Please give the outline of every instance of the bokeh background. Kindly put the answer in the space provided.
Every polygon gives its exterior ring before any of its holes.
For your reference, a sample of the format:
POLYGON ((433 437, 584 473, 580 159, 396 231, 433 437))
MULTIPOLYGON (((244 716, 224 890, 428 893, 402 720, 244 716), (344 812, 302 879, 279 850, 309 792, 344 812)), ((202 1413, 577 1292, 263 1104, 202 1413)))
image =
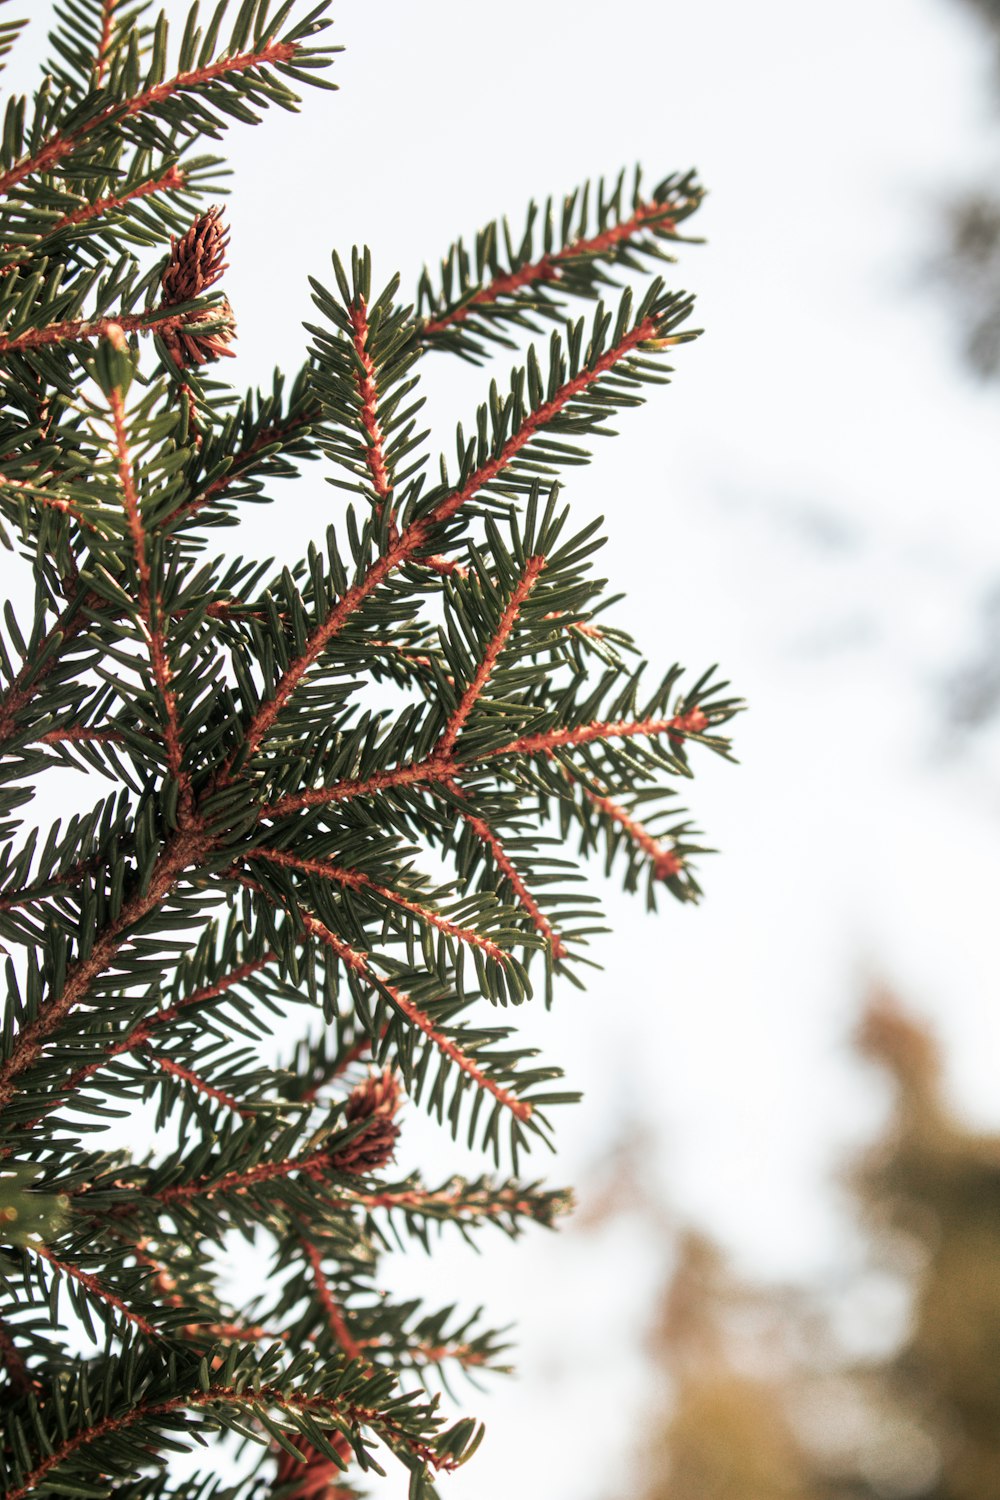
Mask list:
MULTIPOLYGON (((562 1232, 470 1250, 444 1239, 432 1258, 393 1257, 385 1273, 395 1289, 487 1308, 494 1323, 515 1322, 517 1379, 455 1392, 457 1405, 486 1417, 488 1438, 473 1464, 446 1483, 455 1500, 600 1500, 625 1493, 722 1500, 820 1493, 995 1495, 998 1463, 943 1483, 967 1420, 911 1368, 932 1265, 963 1207, 932 1196, 943 1180, 971 1184, 967 1202, 993 1206, 945 1299, 942 1327, 971 1322, 979 1374, 967 1377, 977 1421, 996 1432, 1000 1323, 990 1251, 1000 1231, 998 921, 1000 882, 1000 543, 997 354, 1000 218, 989 192, 1000 160, 1000 8, 986 0, 843 0, 835 8, 789 0, 579 1, 344 0, 336 8, 341 93, 307 96, 301 114, 230 132, 232 261, 225 285, 239 324, 239 356, 225 373, 250 384, 302 359, 309 274, 328 277, 330 248, 371 245, 378 279, 400 270, 405 289, 457 234, 591 177, 641 162, 651 180, 695 165, 711 192, 673 275, 696 295, 704 339, 679 351, 673 386, 623 421, 567 489, 580 517, 607 517, 603 571, 628 597, 619 614, 657 665, 718 663, 751 707, 734 727, 739 766, 697 761, 688 804, 719 854, 702 863, 703 905, 648 913, 608 887, 611 933, 593 948, 602 968, 583 995, 568 989, 523 1021, 586 1099, 561 1119, 559 1153, 536 1170, 579 1189, 580 1213, 562 1232), (939 1038, 941 1078, 921 1026, 939 1038), (851 1041, 864 1014, 864 1054, 851 1041)), ((336 493, 312 475, 251 514, 241 549, 289 559, 342 509, 336 493)), ((424 374, 440 445, 484 395, 490 374, 440 360, 424 374)), ((402 1163, 465 1164, 449 1140, 410 1109, 402 1163)), ((14 86, 31 86, 50 7, 32 0, 33 22, 10 70, 14 86)), ((253 1263, 233 1261, 234 1285, 253 1295, 253 1263)))

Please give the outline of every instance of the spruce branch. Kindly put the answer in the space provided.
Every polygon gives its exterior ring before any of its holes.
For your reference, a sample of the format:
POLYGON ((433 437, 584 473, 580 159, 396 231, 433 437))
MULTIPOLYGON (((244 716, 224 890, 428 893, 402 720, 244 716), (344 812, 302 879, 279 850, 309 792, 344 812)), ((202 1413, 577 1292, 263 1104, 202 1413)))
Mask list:
POLYGON ((9 990, 0 1032, 0 1178, 17 1250, 0 1259, 0 1360, 6 1371, 0 1473, 7 1498, 45 1490, 146 1500, 237 1500, 236 1490, 170 1480, 167 1458, 195 1438, 228 1430, 261 1445, 271 1484, 304 1500, 344 1489, 344 1469, 375 1470, 379 1442, 413 1472, 415 1498, 430 1473, 464 1463, 479 1439, 471 1419, 446 1427, 422 1389, 438 1370, 496 1368, 505 1345, 464 1313, 393 1301, 376 1279, 381 1250, 437 1236, 553 1225, 569 1199, 532 1181, 392 1178, 402 1096, 499 1158, 550 1138, 549 1110, 577 1097, 494 1010, 531 1000, 533 972, 572 978, 601 919, 570 846, 684 900, 695 898, 693 829, 671 813, 672 782, 697 768, 691 748, 728 755, 723 728, 739 706, 708 673, 688 688, 678 666, 652 683, 593 571, 597 523, 572 534, 557 478, 670 372, 662 356, 688 339, 691 298, 655 279, 604 304, 609 286, 667 258, 701 192, 688 176, 627 196, 623 181, 530 215, 520 242, 491 225, 471 255, 449 252, 439 290, 422 283, 416 310, 399 299, 397 277, 376 289, 367 250, 334 262, 331 288, 312 282, 316 318, 299 374, 240 396, 220 376, 234 326, 220 279, 247 248, 230 240, 217 200, 220 161, 192 155, 195 141, 298 100, 292 89, 329 63, 326 7, 250 0, 189 17, 175 51, 142 0, 57 0, 49 85, 7 109, 0 158, 0 521, 31 568, 33 610, 5 609, 0 634, 0 924, 9 990), (206 543, 309 461, 350 498, 344 514, 297 564, 213 557, 206 543), (557 323, 545 352, 530 346, 504 386, 494 382, 433 479, 420 390, 421 358, 434 347, 472 357, 545 319, 557 323), (110 779, 114 791, 46 832, 31 823, 41 773, 59 766, 110 779), (249 1240, 273 1234, 276 1260, 247 1308, 221 1296, 217 1250, 231 1230, 249 1240), (147 1101, 176 1146, 107 1150, 101 1133, 147 1101), (314 1022, 279 1067, 268 1035, 304 1006, 314 1022), (58 1321, 60 1287, 93 1351, 76 1357, 58 1321), (588 318, 568 317, 574 298, 591 302, 588 318))
POLYGON ((421 341, 430 349, 446 349, 479 364, 490 342, 515 348, 506 328, 512 325, 538 330, 537 318, 558 316, 569 297, 596 299, 612 281, 607 268, 619 265, 634 272, 645 258, 668 259, 662 243, 679 240, 678 225, 695 211, 703 195, 693 176, 665 178, 647 198, 641 191, 641 174, 636 173, 630 201, 624 197, 625 172, 608 192, 603 181, 572 192, 558 205, 550 198, 542 211, 532 202, 520 243, 513 242, 507 222, 493 222, 477 235, 473 260, 461 240, 451 247, 441 264, 441 288, 435 289, 426 270, 421 278, 418 296, 421 341))

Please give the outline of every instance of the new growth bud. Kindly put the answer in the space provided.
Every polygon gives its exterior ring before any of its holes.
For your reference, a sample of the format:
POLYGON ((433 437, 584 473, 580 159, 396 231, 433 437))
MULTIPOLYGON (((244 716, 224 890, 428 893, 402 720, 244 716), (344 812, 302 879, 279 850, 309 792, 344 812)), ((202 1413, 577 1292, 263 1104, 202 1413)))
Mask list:
POLYGON ((331 1163, 337 1170, 348 1173, 361 1174, 378 1170, 390 1161, 400 1132, 394 1118, 402 1102, 399 1081, 390 1069, 380 1073, 373 1074, 350 1093, 346 1106, 346 1118, 352 1124, 367 1120, 365 1128, 331 1157, 331 1163))
MULTIPOLYGON (((161 279, 161 288, 166 305, 183 303, 201 296, 217 282, 229 266, 225 258, 229 232, 222 225, 222 207, 214 205, 179 239, 171 238, 171 253, 161 279)), ((224 299, 219 308, 190 315, 173 326, 165 325, 160 335, 179 371, 233 354, 228 346, 235 337, 235 323, 228 299, 224 299)))

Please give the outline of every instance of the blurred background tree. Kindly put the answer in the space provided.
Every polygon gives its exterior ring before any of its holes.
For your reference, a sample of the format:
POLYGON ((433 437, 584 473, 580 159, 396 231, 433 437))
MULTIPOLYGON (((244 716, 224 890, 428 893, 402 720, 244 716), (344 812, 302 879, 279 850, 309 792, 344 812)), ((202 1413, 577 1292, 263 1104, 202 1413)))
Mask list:
POLYGON ((675 1235, 675 1259, 650 1340, 650 1356, 660 1375, 661 1407, 648 1421, 637 1457, 642 1500, 880 1500, 896 1496, 924 1500, 998 1500, 1000 1478, 1000 1137, 971 1131, 954 1116, 942 1094, 940 1053, 928 1030, 910 1018, 890 995, 880 991, 870 1002, 856 1038, 857 1048, 891 1083, 892 1103, 882 1133, 845 1176, 868 1245, 863 1263, 837 1288, 756 1285, 740 1280, 717 1245, 686 1229, 675 1235), (866 1350, 844 1335, 839 1313, 871 1276, 904 1292, 909 1313, 891 1350, 866 1350))

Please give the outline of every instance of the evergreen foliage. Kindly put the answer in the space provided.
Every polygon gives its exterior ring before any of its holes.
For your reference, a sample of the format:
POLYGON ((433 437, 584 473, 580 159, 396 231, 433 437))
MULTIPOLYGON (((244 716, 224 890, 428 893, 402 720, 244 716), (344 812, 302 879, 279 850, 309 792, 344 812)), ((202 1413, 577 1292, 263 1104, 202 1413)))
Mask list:
POLYGON ((668 377, 663 353, 689 339, 690 299, 654 279, 621 291, 616 279, 664 258, 700 195, 691 177, 587 189, 530 216, 520 240, 491 224, 470 253, 455 245, 413 307, 374 283, 368 251, 356 251, 314 287, 315 321, 302 371, 242 397, 211 369, 231 351, 236 315, 221 291, 227 248, 218 158, 199 151, 271 106, 294 110, 297 84, 329 85, 328 4, 222 2, 176 38, 143 0, 60 0, 46 78, 33 98, 8 101, 0 150, 0 499, 5 543, 30 565, 36 600, 30 620, 7 608, 0 642, 3 852, 0 856, 0 937, 9 956, 0 1060, 1 1487, 9 1500, 32 1494, 228 1497, 241 1487, 170 1477, 170 1455, 220 1431, 262 1445, 258 1484, 300 1497, 346 1493, 341 1473, 376 1471, 384 1448, 411 1470, 415 1492, 471 1455, 481 1430, 471 1418, 445 1425, 429 1386, 453 1369, 503 1368, 504 1339, 456 1311, 395 1302, 378 1290, 378 1251, 393 1240, 427 1247, 446 1224, 474 1242, 491 1225, 510 1235, 557 1219, 568 1197, 518 1175, 521 1155, 550 1134, 552 1109, 575 1096, 491 1008, 514 1006, 579 970, 601 918, 573 855, 600 852, 630 888, 695 900, 697 836, 673 800, 692 745, 727 754, 720 730, 737 706, 710 671, 686 686, 677 666, 652 680, 626 632, 595 620, 611 603, 591 573, 597 528, 574 529, 557 482, 610 420, 668 377), (350 496, 341 518, 293 569, 217 555, 212 544, 308 458, 350 496), (451 354, 476 361, 544 323, 557 325, 488 394, 439 466, 420 426, 419 364, 451 354), (493 1156, 494 1175, 440 1182, 391 1171, 402 1095, 493 1156), (219 1287, 219 1251, 229 1234, 272 1240, 274 1273, 251 1309, 234 1310, 219 1287), (32 796, 60 766, 104 785, 90 809, 42 829, 31 823, 32 796), (149 1156, 101 1147, 101 1131, 151 1099, 178 1144, 149 1156), (291 1006, 304 1008, 304 1035, 277 1064, 267 1043, 291 1006))

